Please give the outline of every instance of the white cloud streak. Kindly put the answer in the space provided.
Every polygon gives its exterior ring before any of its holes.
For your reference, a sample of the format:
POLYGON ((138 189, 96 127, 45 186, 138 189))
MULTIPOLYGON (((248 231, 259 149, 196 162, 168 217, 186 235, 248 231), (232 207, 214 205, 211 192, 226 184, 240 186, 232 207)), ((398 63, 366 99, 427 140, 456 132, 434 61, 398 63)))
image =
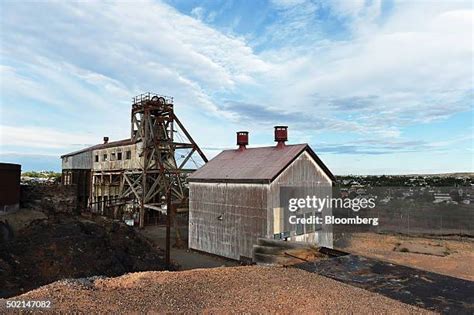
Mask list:
POLYGON ((27 120, 18 121, 14 127, 3 117, 2 144, 15 142, 17 146, 58 148, 72 144, 96 142, 88 136, 93 132, 116 138, 126 136, 130 100, 132 96, 149 90, 175 96, 181 112, 194 130, 208 125, 213 131, 200 136, 204 146, 212 147, 214 143, 225 143, 221 130, 233 133, 232 127, 254 117, 254 125, 270 125, 279 120, 288 120, 293 123, 296 134, 326 131, 345 132, 367 137, 401 138, 403 127, 446 119, 454 114, 472 109, 473 71, 473 11, 469 3, 455 2, 443 3, 395 2, 390 14, 383 13, 381 1, 335 1, 330 4, 306 0, 272 1, 279 18, 267 27, 265 33, 251 42, 243 37, 221 33, 207 24, 212 13, 198 6, 187 16, 160 2, 146 1, 131 3, 90 2, 20 3, 4 3, 1 23, 1 101, 10 103, 9 114, 17 107, 19 112, 25 100, 38 102, 38 113, 47 117, 49 112, 58 109, 69 112, 71 123, 59 122, 56 129, 45 126, 29 126, 27 120), (338 38, 327 37, 320 16, 324 12, 328 19, 340 19, 345 36, 338 38), (253 49, 254 45, 261 47, 257 54, 253 49), (83 131, 76 129, 81 124, 85 126, 83 131))

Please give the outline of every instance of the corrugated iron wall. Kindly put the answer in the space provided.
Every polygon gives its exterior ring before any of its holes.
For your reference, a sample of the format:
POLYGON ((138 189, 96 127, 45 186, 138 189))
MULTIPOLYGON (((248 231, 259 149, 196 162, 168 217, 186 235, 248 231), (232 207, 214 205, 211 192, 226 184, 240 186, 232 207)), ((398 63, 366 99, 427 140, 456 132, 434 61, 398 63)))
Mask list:
POLYGON ((258 237, 265 237, 267 230, 267 201, 268 185, 260 184, 203 183, 190 183, 189 243, 190 248, 238 260, 252 257, 252 249, 258 237))
POLYGON ((90 151, 86 151, 86 152, 79 153, 74 155, 62 157, 62 169, 69 169, 67 170, 76 169, 86 169, 90 170, 92 167, 92 156, 90 151))
MULTIPOLYGON (((304 187, 308 188, 310 193, 323 197, 331 193, 332 182, 318 166, 307 153, 303 153, 289 166, 280 175, 272 184, 215 183, 190 182, 189 247, 198 250, 238 260, 244 257, 248 258, 252 257, 252 249, 258 237, 274 238, 274 218, 275 208, 280 209, 280 187, 285 186, 304 187)), ((287 224, 289 213, 284 212, 279 218, 279 230, 292 232, 290 240, 316 242, 320 245, 328 247, 333 247, 332 227, 328 225, 323 225, 321 230, 303 235, 295 235, 296 226, 287 224)), ((326 209, 322 215, 332 215, 331 209, 326 209)))
MULTIPOLYGON (((312 159, 309 154, 303 153, 271 183, 269 190, 268 211, 268 234, 273 237, 274 217, 275 208, 280 208, 280 188, 283 186, 292 186, 307 189, 308 193, 316 195, 322 198, 331 193, 332 181, 324 173, 312 159)), ((295 236, 296 226, 288 224, 289 212, 285 211, 280 217, 280 222, 279 226, 281 231, 289 232, 292 236, 290 240, 314 242, 321 246, 332 247, 333 243, 332 226, 323 224, 322 230, 314 232, 313 235, 295 236)), ((332 209, 328 208, 323 211, 323 215, 332 215, 332 209)))

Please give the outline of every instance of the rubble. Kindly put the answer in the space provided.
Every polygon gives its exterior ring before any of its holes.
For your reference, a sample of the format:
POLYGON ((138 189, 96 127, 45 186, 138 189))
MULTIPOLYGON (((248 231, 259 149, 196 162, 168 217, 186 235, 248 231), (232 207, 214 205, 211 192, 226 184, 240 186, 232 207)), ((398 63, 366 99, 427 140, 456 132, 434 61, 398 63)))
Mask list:
POLYGON ((67 189, 60 186, 31 186, 24 196, 24 204, 31 208, 0 217, 4 227, 0 241, 0 297, 13 296, 58 280, 68 278, 80 278, 94 276, 116 276, 131 272, 154 270, 165 270, 164 252, 156 247, 130 227, 122 223, 99 217, 88 219, 73 213, 75 199, 71 199, 67 189))
POLYGON ((66 213, 73 214, 77 208, 77 201, 75 188, 72 186, 66 186, 55 184, 34 184, 30 185, 21 185, 21 208, 32 209, 41 211, 47 214, 53 215, 59 213, 66 213))

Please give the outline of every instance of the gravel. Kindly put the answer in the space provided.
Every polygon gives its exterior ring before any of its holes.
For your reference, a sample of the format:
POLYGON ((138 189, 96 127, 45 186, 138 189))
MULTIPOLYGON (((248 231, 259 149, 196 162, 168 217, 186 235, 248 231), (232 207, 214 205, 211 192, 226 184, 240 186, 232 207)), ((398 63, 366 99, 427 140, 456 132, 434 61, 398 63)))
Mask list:
MULTIPOLYGON (((313 314, 317 313, 398 314, 431 313, 425 310, 393 300, 377 294, 298 269, 277 267, 246 266, 240 267, 204 269, 176 272, 144 272, 132 273, 115 278, 94 278, 74 280, 63 280, 39 288, 8 300, 51 300, 53 311, 70 312, 141 313, 145 312, 160 313, 266 313, 292 314, 297 313, 313 314)), ((7 300, 0 299, 0 314, 5 306, 7 300)))

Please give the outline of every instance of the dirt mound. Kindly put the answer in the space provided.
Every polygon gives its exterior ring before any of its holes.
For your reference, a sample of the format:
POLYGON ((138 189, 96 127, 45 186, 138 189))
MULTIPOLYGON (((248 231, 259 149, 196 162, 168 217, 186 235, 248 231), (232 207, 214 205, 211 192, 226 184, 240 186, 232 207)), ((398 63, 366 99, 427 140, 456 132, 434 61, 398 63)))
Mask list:
MULTIPOLYGON (((50 300, 54 312, 64 312, 145 313, 265 313, 292 314, 296 313, 311 314, 344 313, 383 314, 396 314, 429 313, 429 312, 406 304, 305 271, 292 268, 266 267, 251 266, 205 269, 176 272, 149 272, 135 273, 115 278, 84 279, 61 281, 45 286, 15 298, 17 300, 50 300)), ((0 298, 0 310, 5 303, 0 298)))
POLYGON ((97 222, 86 220, 78 216, 56 214, 45 220, 35 220, 26 227, 22 229, 11 239, 0 244, 0 297, 12 296, 51 282, 66 278, 74 278, 87 277, 96 275, 115 276, 130 272, 152 270, 165 270, 163 257, 164 253, 153 247, 130 227, 120 223, 102 220, 97 222))
POLYGON ((47 214, 68 213, 74 213, 78 214, 77 209, 77 204, 76 191, 74 186, 67 186, 55 184, 36 184, 32 185, 21 185, 21 208, 35 209, 47 214))

